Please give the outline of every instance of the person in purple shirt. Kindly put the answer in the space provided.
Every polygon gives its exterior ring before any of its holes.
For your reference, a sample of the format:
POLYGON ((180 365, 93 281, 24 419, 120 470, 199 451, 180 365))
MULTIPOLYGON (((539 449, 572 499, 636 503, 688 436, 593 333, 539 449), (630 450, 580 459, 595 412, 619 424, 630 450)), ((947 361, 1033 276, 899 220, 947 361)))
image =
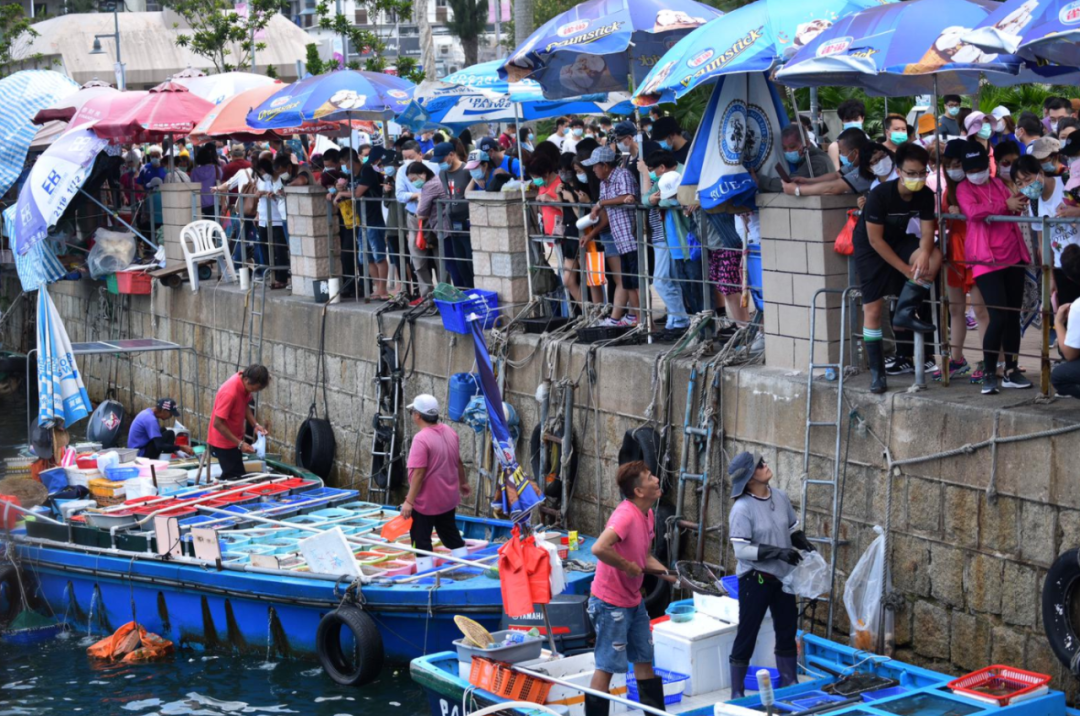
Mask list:
POLYGON ((157 460, 161 455, 175 452, 179 449, 176 445, 174 433, 170 430, 162 433, 158 421, 168 419, 179 415, 175 400, 168 398, 162 398, 157 401, 155 407, 143 410, 135 417, 130 427, 127 442, 128 448, 138 449, 138 456, 157 460))

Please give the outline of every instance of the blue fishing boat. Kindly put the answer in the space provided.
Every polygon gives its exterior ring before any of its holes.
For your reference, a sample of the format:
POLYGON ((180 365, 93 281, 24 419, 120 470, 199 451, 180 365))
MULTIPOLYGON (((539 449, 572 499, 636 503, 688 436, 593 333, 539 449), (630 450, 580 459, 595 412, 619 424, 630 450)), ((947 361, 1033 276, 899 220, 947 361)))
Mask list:
MULTIPOLYGON (((379 527, 399 514, 393 509, 357 501, 357 491, 330 489, 308 472, 275 463, 278 481, 252 486, 255 501, 201 508, 200 514, 180 519, 181 548, 159 555, 153 534, 136 528, 99 528, 77 521, 29 520, 13 534, 17 565, 42 613, 51 612, 75 632, 109 633, 131 620, 185 648, 226 649, 271 657, 318 657, 331 676, 342 683, 363 683, 376 677, 384 662, 402 663, 445 647, 461 635, 452 618, 463 614, 492 630, 498 627, 503 611, 500 584, 494 568, 498 546, 511 535, 512 522, 459 515, 457 525, 472 550, 464 567, 450 558, 430 572, 415 575, 405 567, 387 570, 399 544, 378 541, 379 527), (368 540, 366 548, 383 552, 356 554, 364 569, 362 579, 310 571, 289 544, 319 528, 340 526, 350 540, 368 540), (222 557, 211 561, 197 557, 188 536, 191 527, 216 527, 222 557), (280 523, 296 528, 289 536, 280 523)), ((592 578, 588 538, 574 556, 580 556, 584 570, 567 572, 567 594, 587 594, 592 578)), ((11 567, 0 571, 0 587, 16 588, 11 567)), ((193 488, 179 497, 192 498, 193 488)))
MULTIPOLYGON (((951 676, 861 651, 809 634, 801 634, 803 675, 799 684, 775 690, 772 714, 826 713, 837 716, 969 716, 993 714, 997 716, 1080 716, 1080 712, 1066 707, 1065 694, 1042 685, 1009 699, 1002 706, 996 701, 1002 688, 998 682, 981 692, 978 688, 963 690, 951 676)), ((528 672, 541 680, 546 676, 555 682, 541 706, 502 707, 512 701, 471 684, 456 652, 446 652, 418 658, 411 663, 411 676, 427 693, 432 716, 483 716, 491 711, 518 716, 583 713, 584 694, 572 686, 587 687, 593 670, 591 653, 567 657, 553 657, 547 652, 541 658, 515 665, 520 679, 528 672)), ((759 694, 728 702, 729 689, 684 696, 681 692, 672 697, 665 686, 666 711, 687 716, 752 716, 766 712, 759 694)), ((612 681, 610 715, 625 714, 641 716, 640 705, 626 701, 626 680, 617 674, 612 681)))

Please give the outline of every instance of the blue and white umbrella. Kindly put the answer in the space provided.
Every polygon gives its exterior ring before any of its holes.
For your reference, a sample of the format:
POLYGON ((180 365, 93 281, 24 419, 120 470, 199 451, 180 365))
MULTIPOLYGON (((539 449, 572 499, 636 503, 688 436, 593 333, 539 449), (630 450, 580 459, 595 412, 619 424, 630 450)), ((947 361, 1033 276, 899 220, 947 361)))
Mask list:
POLYGON ((590 115, 610 113, 628 115, 634 110, 627 93, 603 93, 562 100, 549 100, 544 97, 539 83, 528 78, 512 82, 498 75, 502 61, 497 60, 476 65, 452 74, 440 81, 421 83, 414 91, 413 100, 397 122, 416 131, 437 126, 447 127, 456 132, 480 122, 514 122, 520 120, 530 121, 567 114, 590 115))
POLYGON ((635 93, 635 103, 646 106, 657 103, 674 102, 701 84, 709 83, 726 74, 742 72, 769 72, 843 17, 865 9, 888 3, 894 0, 758 0, 752 4, 741 7, 690 32, 658 61, 635 93))
POLYGON ((43 427, 68 427, 91 414, 91 403, 77 367, 67 332, 56 308, 46 288, 42 287, 39 292, 37 324, 37 352, 39 403, 38 422, 43 427))
POLYGON ((987 53, 963 40, 999 5, 989 0, 911 0, 874 7, 843 18, 806 45, 775 74, 776 81, 791 87, 830 85, 857 86, 874 95, 900 96, 932 93, 973 94, 985 75, 992 75, 994 84, 1011 84, 1024 68, 1024 62, 1018 56, 987 53))
POLYGON ((640 84, 658 60, 679 40, 693 30, 722 15, 720 11, 694 0, 587 0, 544 24, 508 57, 500 69, 500 74, 514 80, 530 77, 540 83, 546 97, 553 99, 573 97, 600 92, 625 91, 640 84))
POLYGON ((87 179, 97 156, 108 144, 108 140, 97 137, 92 122, 69 131, 52 144, 37 160, 20 192, 13 217, 12 234, 17 255, 23 256, 46 238, 49 232, 58 222, 87 179))
POLYGON ((411 99, 414 85, 407 80, 383 73, 348 70, 340 70, 327 74, 309 77, 287 86, 250 111, 247 117, 247 124, 255 129, 268 130, 298 127, 304 123, 313 121, 384 120, 390 119, 403 112, 411 99))
POLYGON ((14 184, 22 172, 28 148, 39 128, 32 122, 38 111, 69 95, 74 94, 80 86, 65 75, 49 70, 23 70, 0 80, 0 105, 4 108, 0 115, 0 195, 6 193, 14 184))
POLYGON ((1028 60, 1051 62, 1070 67, 1080 66, 1080 3, 1076 0, 1006 0, 988 15, 984 21, 962 39, 985 51, 1016 54, 1028 60))

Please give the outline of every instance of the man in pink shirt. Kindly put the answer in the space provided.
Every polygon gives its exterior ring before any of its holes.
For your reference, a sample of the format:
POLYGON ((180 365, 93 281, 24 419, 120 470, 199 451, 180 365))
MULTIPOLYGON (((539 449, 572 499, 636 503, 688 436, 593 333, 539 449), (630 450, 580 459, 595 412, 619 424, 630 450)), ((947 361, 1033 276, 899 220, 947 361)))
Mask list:
MULTIPOLYGON (((415 548, 429 552, 433 551, 432 532, 433 528, 445 547, 452 551, 453 556, 464 558, 467 554, 465 543, 456 525, 456 510, 462 495, 468 496, 470 491, 464 466, 460 457, 458 436, 451 428, 439 422, 439 403, 433 395, 419 394, 407 407, 418 430, 408 456, 409 490, 401 509, 403 518, 412 518, 410 535, 415 548)), ((433 569, 434 558, 417 555, 417 573, 433 569)))
MULTIPOLYGON (((615 479, 624 499, 614 511, 591 551, 598 560, 588 610, 596 632, 595 669, 590 686, 594 690, 608 693, 613 673, 627 673, 629 664, 633 663, 641 703, 664 711, 663 681, 653 671, 653 648, 648 614, 641 596, 644 571, 660 575, 669 581, 674 581, 663 564, 649 553, 655 532, 655 522, 652 507, 661 496, 660 481, 641 460, 621 465, 615 479)), ((609 700, 586 694, 585 716, 608 716, 609 700)))
POLYGON ((233 480, 241 478, 245 473, 243 454, 255 453, 255 448, 245 440, 245 425, 249 423, 254 426, 256 435, 265 435, 268 431, 257 422, 250 406, 251 396, 265 389, 270 381, 270 373, 264 365, 253 364, 230 377, 219 389, 215 398, 207 439, 213 457, 217 458, 221 471, 220 480, 233 480))

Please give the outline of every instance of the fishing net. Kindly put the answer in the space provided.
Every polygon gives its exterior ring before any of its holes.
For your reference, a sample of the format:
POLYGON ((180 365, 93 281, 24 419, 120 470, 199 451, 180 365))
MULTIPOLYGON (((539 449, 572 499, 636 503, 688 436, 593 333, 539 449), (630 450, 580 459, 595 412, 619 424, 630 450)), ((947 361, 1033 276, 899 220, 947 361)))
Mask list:
POLYGON ((727 590, 723 587, 719 575, 723 575, 723 569, 717 565, 711 565, 703 562, 685 561, 678 561, 675 566, 681 583, 695 593, 717 597, 728 596, 727 590))
POLYGON ((57 623, 56 618, 42 615, 32 610, 23 609, 8 626, 6 630, 13 631, 29 630, 55 626, 57 623))
POLYGON ((834 683, 823 687, 824 691, 840 696, 848 697, 895 686, 900 683, 896 680, 864 672, 856 672, 840 679, 834 683))

